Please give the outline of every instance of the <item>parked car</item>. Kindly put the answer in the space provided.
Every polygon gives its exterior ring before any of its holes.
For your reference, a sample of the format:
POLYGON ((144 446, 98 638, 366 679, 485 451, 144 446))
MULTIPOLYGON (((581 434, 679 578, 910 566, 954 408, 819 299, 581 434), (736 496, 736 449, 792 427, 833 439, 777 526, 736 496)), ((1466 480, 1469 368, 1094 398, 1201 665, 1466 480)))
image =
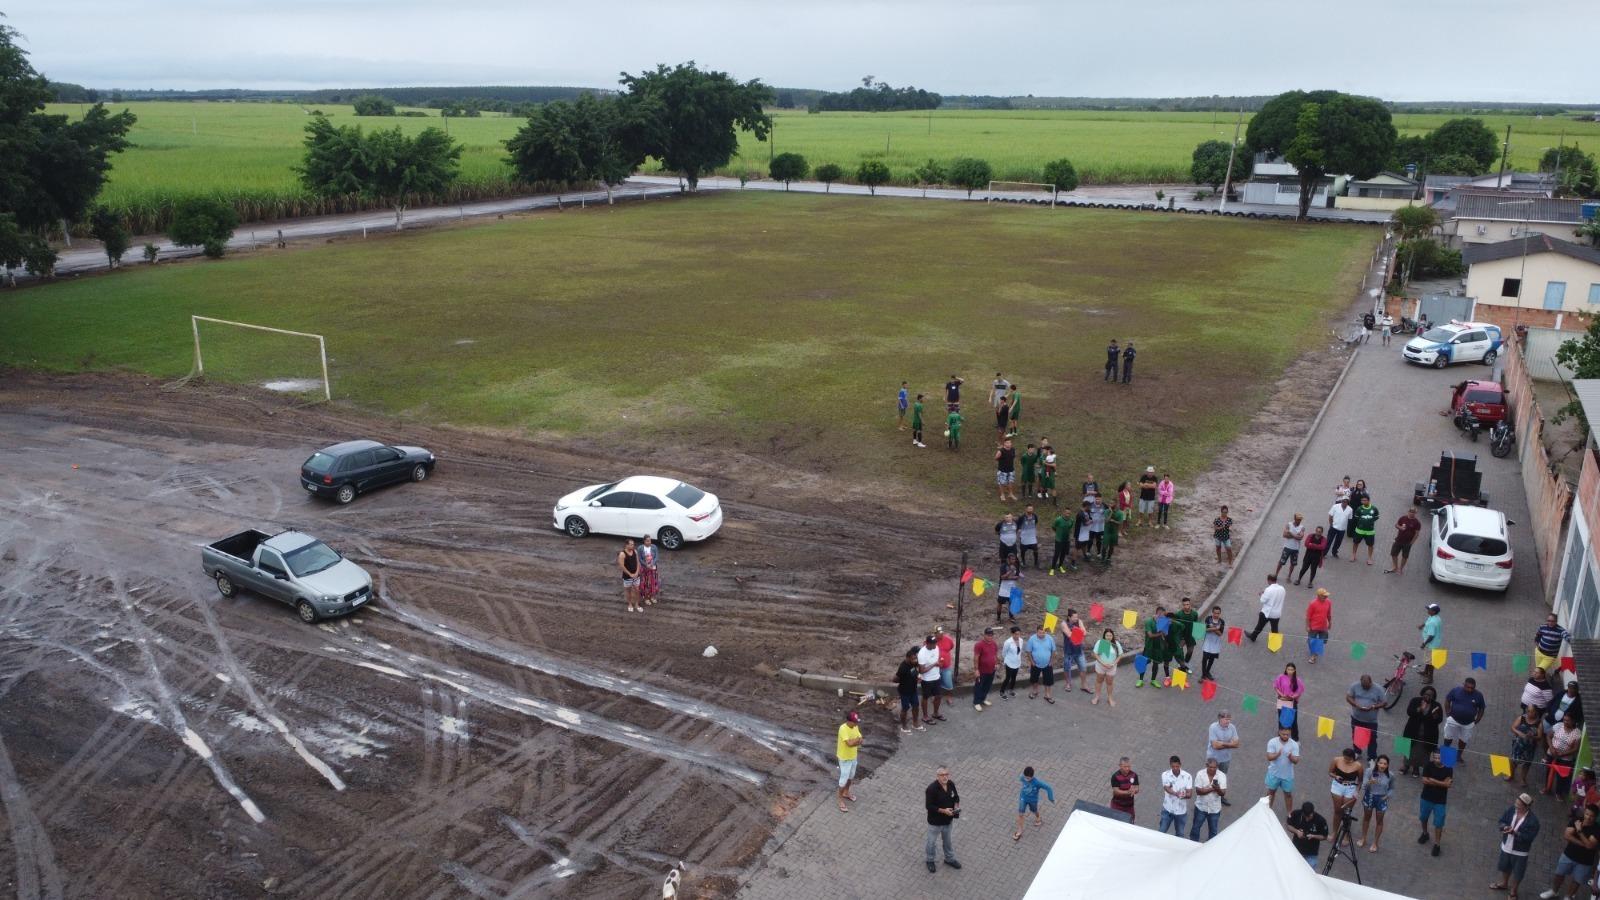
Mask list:
POLYGON ((1409 340, 1403 349, 1403 357, 1409 362, 1441 368, 1454 363, 1475 361, 1490 365, 1497 359, 1503 345, 1502 334, 1498 326, 1486 323, 1452 322, 1431 329, 1409 340))
POLYGON ((1483 426, 1488 427, 1508 417, 1504 388, 1499 382, 1467 380, 1456 385, 1452 390, 1450 406, 1452 419, 1458 419, 1468 413, 1483 426))
POLYGON ((652 476, 633 476, 614 482, 586 487, 568 494, 557 502, 553 510, 554 527, 577 539, 595 533, 635 537, 650 535, 666 550, 677 550, 686 542, 704 540, 716 532, 722 523, 722 513, 717 496, 675 479, 652 476))
POLYGON ((380 486, 405 481, 423 481, 432 473, 436 460, 434 454, 421 447, 389 446, 371 440, 354 440, 326 447, 312 454, 301 466, 301 484, 312 495, 332 498, 340 504, 348 504, 359 494, 380 486))
POLYGON ((1499 511, 1477 507, 1451 504, 1435 511, 1431 535, 1430 580, 1504 592, 1510 585, 1514 560, 1508 537, 1506 517, 1499 511))
POLYGON ((223 597, 232 597, 243 588, 293 606, 302 620, 311 624, 321 618, 352 612, 370 601, 372 580, 368 573, 315 538, 292 530, 270 536, 258 530, 246 530, 201 548, 202 567, 223 597))

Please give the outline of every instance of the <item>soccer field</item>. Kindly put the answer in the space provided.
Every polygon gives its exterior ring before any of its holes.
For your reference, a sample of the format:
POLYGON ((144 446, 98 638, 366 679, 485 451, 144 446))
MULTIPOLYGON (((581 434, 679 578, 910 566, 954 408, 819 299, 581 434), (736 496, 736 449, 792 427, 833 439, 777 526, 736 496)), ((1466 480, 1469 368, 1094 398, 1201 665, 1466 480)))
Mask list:
MULTIPOLYGON (((1049 435, 1070 466, 1127 470, 1131 460, 1149 460, 1181 476, 1201 471, 1260 404, 1291 357, 1325 341, 1327 315, 1350 302, 1378 233, 1373 229, 841 196, 724 193, 683 200, 645 202, 205 262, 160 265, 13 292, 0 299, 0 364, 56 370, 122 369, 175 379, 192 365, 189 316, 198 314, 326 335, 335 400, 404 417, 675 453, 713 444, 807 469, 979 491, 971 470, 992 443, 992 423, 981 410, 984 387, 997 369, 1021 385, 1027 436, 1049 435), (894 432, 894 393, 902 380, 928 395, 929 420, 941 418, 940 386, 952 372, 968 378, 967 466, 952 467, 931 422, 927 451, 894 432), (1102 385, 1103 346, 1111 337, 1137 342, 1139 378, 1129 388, 1102 385)), ((255 350, 235 349, 220 335, 205 357, 208 377, 257 382, 315 367, 315 343, 285 344, 281 371, 265 371, 255 350)))

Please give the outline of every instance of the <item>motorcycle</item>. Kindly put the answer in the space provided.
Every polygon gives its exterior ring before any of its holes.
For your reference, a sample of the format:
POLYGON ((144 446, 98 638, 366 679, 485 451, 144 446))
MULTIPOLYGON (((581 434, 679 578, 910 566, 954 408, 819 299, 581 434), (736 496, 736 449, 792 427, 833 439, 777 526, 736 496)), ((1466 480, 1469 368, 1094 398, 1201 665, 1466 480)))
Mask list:
POLYGON ((1417 321, 1410 318, 1402 316, 1398 321, 1394 327, 1395 334, 1416 334, 1419 330, 1419 325, 1417 321))
POLYGON ((1454 423, 1457 428, 1468 433, 1473 442, 1477 442, 1482 428, 1482 423, 1474 416, 1470 412, 1462 411, 1455 416, 1454 423))
POLYGON ((1515 437, 1514 432, 1508 420, 1502 419, 1491 427, 1489 436, 1491 453, 1498 458, 1504 458, 1510 453, 1514 445, 1515 437))

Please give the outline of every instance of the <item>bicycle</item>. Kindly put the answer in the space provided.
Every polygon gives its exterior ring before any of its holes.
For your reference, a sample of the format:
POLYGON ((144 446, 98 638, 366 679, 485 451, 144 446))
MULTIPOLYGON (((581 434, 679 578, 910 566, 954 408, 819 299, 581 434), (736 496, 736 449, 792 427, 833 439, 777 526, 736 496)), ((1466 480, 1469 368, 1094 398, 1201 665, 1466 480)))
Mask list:
POLYGON ((1384 682, 1385 699, 1384 710, 1391 710, 1399 703, 1405 691, 1406 684, 1405 677, 1408 671, 1413 667, 1415 656, 1408 651, 1393 656, 1397 663, 1394 674, 1384 682))

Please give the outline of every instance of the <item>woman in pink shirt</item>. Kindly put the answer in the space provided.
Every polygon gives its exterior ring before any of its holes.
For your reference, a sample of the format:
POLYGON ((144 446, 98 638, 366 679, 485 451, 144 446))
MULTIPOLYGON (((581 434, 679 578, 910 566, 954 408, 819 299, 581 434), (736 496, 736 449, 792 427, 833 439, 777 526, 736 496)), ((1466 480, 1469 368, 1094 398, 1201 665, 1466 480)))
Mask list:
POLYGON ((1157 487, 1157 500, 1158 504, 1157 517, 1157 527, 1170 529, 1168 522, 1168 512, 1175 495, 1175 485, 1169 474, 1163 474, 1162 478, 1157 487))
POLYGON ((1296 666, 1292 663, 1285 665, 1283 673, 1274 680, 1274 688, 1276 692, 1278 709, 1290 708, 1295 710, 1294 721, 1290 724, 1291 738, 1298 741, 1299 737, 1298 727, 1299 725, 1298 702, 1305 689, 1304 682, 1298 678, 1296 666))

